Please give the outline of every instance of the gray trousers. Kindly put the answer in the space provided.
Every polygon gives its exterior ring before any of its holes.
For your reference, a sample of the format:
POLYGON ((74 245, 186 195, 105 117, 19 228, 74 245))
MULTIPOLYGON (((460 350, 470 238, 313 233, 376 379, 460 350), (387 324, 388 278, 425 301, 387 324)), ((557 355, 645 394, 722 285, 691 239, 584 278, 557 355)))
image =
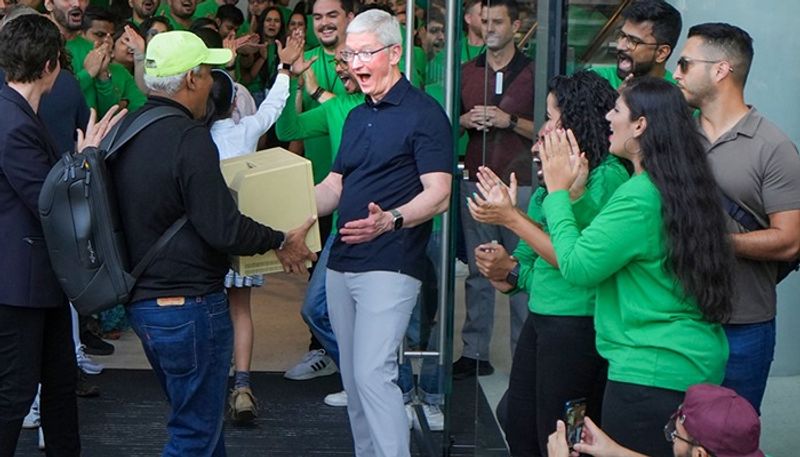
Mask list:
POLYGON ((377 271, 359 273, 343 273, 328 269, 326 279, 326 292, 330 319, 340 350, 340 371, 344 387, 348 395, 348 413, 357 457, 406 457, 410 455, 410 433, 402 393, 396 382, 398 375, 397 351, 405 333, 420 290, 421 281, 399 272, 377 271))
MULTIPOLYGON (((461 181, 461 215, 469 266, 469 274, 465 281, 465 296, 466 316, 462 330, 463 350, 462 355, 474 359, 488 361, 494 320, 495 290, 489 281, 481 275, 476 266, 474 252, 478 245, 495 240, 511 254, 518 244, 519 238, 511 231, 501 226, 479 223, 473 219, 466 204, 466 197, 478 192, 476 182, 461 181)), ((518 338, 528 314, 528 293, 518 293, 510 297, 510 349, 513 356, 518 338)), ((519 186, 517 194, 517 206, 526 212, 531 195, 531 186, 519 186)))

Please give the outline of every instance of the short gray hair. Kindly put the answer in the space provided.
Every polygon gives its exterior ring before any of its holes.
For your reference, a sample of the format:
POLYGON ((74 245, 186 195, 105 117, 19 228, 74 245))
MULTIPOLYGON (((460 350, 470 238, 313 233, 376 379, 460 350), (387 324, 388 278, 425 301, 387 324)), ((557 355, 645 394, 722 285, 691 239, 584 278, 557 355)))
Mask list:
POLYGON ((173 95, 178 92, 187 74, 191 72, 196 75, 200 72, 201 66, 199 65, 178 75, 166 76, 155 76, 144 73, 144 81, 147 88, 151 91, 159 92, 168 95, 173 95))
POLYGON ((382 45, 386 46, 402 44, 402 37, 399 23, 396 18, 387 12, 377 9, 371 9, 357 15, 350 23, 347 28, 347 33, 371 33, 375 34, 378 40, 382 45))

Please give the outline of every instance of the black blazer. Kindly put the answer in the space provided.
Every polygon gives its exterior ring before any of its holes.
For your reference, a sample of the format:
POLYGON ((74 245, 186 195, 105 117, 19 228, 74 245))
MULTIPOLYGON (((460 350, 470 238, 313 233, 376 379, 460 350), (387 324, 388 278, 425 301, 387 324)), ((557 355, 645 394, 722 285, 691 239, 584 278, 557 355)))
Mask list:
POLYGON ((44 125, 25 99, 17 92, 6 85, 0 89, 0 109, 3 119, 0 123, 0 304, 36 308, 54 307, 66 305, 66 299, 52 270, 38 215, 38 198, 43 182, 52 166, 58 159, 53 143, 44 125))

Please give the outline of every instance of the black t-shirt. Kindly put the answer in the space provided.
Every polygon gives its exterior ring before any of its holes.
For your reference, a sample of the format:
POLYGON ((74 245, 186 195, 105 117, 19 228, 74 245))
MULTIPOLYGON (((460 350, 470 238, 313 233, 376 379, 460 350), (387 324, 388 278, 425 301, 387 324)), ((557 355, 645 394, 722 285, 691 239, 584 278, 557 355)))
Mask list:
MULTIPOLYGON (((435 172, 451 173, 453 165, 453 149, 450 125, 445 113, 434 99, 410 85, 405 78, 401 78, 378 104, 374 104, 368 96, 367 102, 353 109, 346 120, 341 143, 332 171, 342 175, 343 187, 338 208, 339 213, 338 228, 351 221, 368 217, 368 203, 374 202, 387 212, 409 202, 424 190, 419 175, 435 172)), ((425 251, 431 228, 431 221, 417 226, 384 233, 368 243, 344 244, 338 234, 331 251, 328 269, 344 272, 391 271, 399 272, 422 280, 425 268, 425 251)))
POLYGON ((187 115, 169 117, 152 124, 134 138, 111 160, 110 169, 115 188, 131 265, 135 265, 170 225, 186 213, 188 221, 145 270, 134 289, 132 301, 159 297, 203 295, 222 290, 224 277, 229 267, 229 255, 249 255, 260 254, 279 246, 282 235, 254 221, 239 212, 220 171, 218 152, 207 127, 192 119, 190 112, 181 105, 167 98, 151 97, 141 110, 125 120, 124 128, 136 116, 154 107, 168 105, 181 109, 187 115))

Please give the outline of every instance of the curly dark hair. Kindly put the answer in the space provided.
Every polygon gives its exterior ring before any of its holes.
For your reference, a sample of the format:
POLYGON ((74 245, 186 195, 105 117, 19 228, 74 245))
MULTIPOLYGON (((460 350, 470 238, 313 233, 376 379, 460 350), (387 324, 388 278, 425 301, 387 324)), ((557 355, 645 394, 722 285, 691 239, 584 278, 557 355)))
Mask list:
POLYGON ((605 119, 606 113, 612 109, 618 95, 607 80, 588 70, 582 70, 570 76, 558 75, 552 78, 549 83, 548 92, 555 96, 561 113, 560 122, 564 129, 572 129, 578 143, 587 156, 590 170, 595 168, 607 157, 609 148, 610 125, 605 119))
POLYGON ((720 193, 709 165, 690 110, 680 90, 674 85, 660 78, 646 76, 635 79, 623 86, 620 95, 630 110, 630 120, 645 117, 648 125, 640 139, 643 166, 659 191, 662 202, 662 214, 667 241, 668 260, 663 267, 675 275, 682 286, 685 296, 694 298, 706 319, 712 322, 723 322, 730 316, 733 279, 731 267, 735 262, 728 239, 720 193))

